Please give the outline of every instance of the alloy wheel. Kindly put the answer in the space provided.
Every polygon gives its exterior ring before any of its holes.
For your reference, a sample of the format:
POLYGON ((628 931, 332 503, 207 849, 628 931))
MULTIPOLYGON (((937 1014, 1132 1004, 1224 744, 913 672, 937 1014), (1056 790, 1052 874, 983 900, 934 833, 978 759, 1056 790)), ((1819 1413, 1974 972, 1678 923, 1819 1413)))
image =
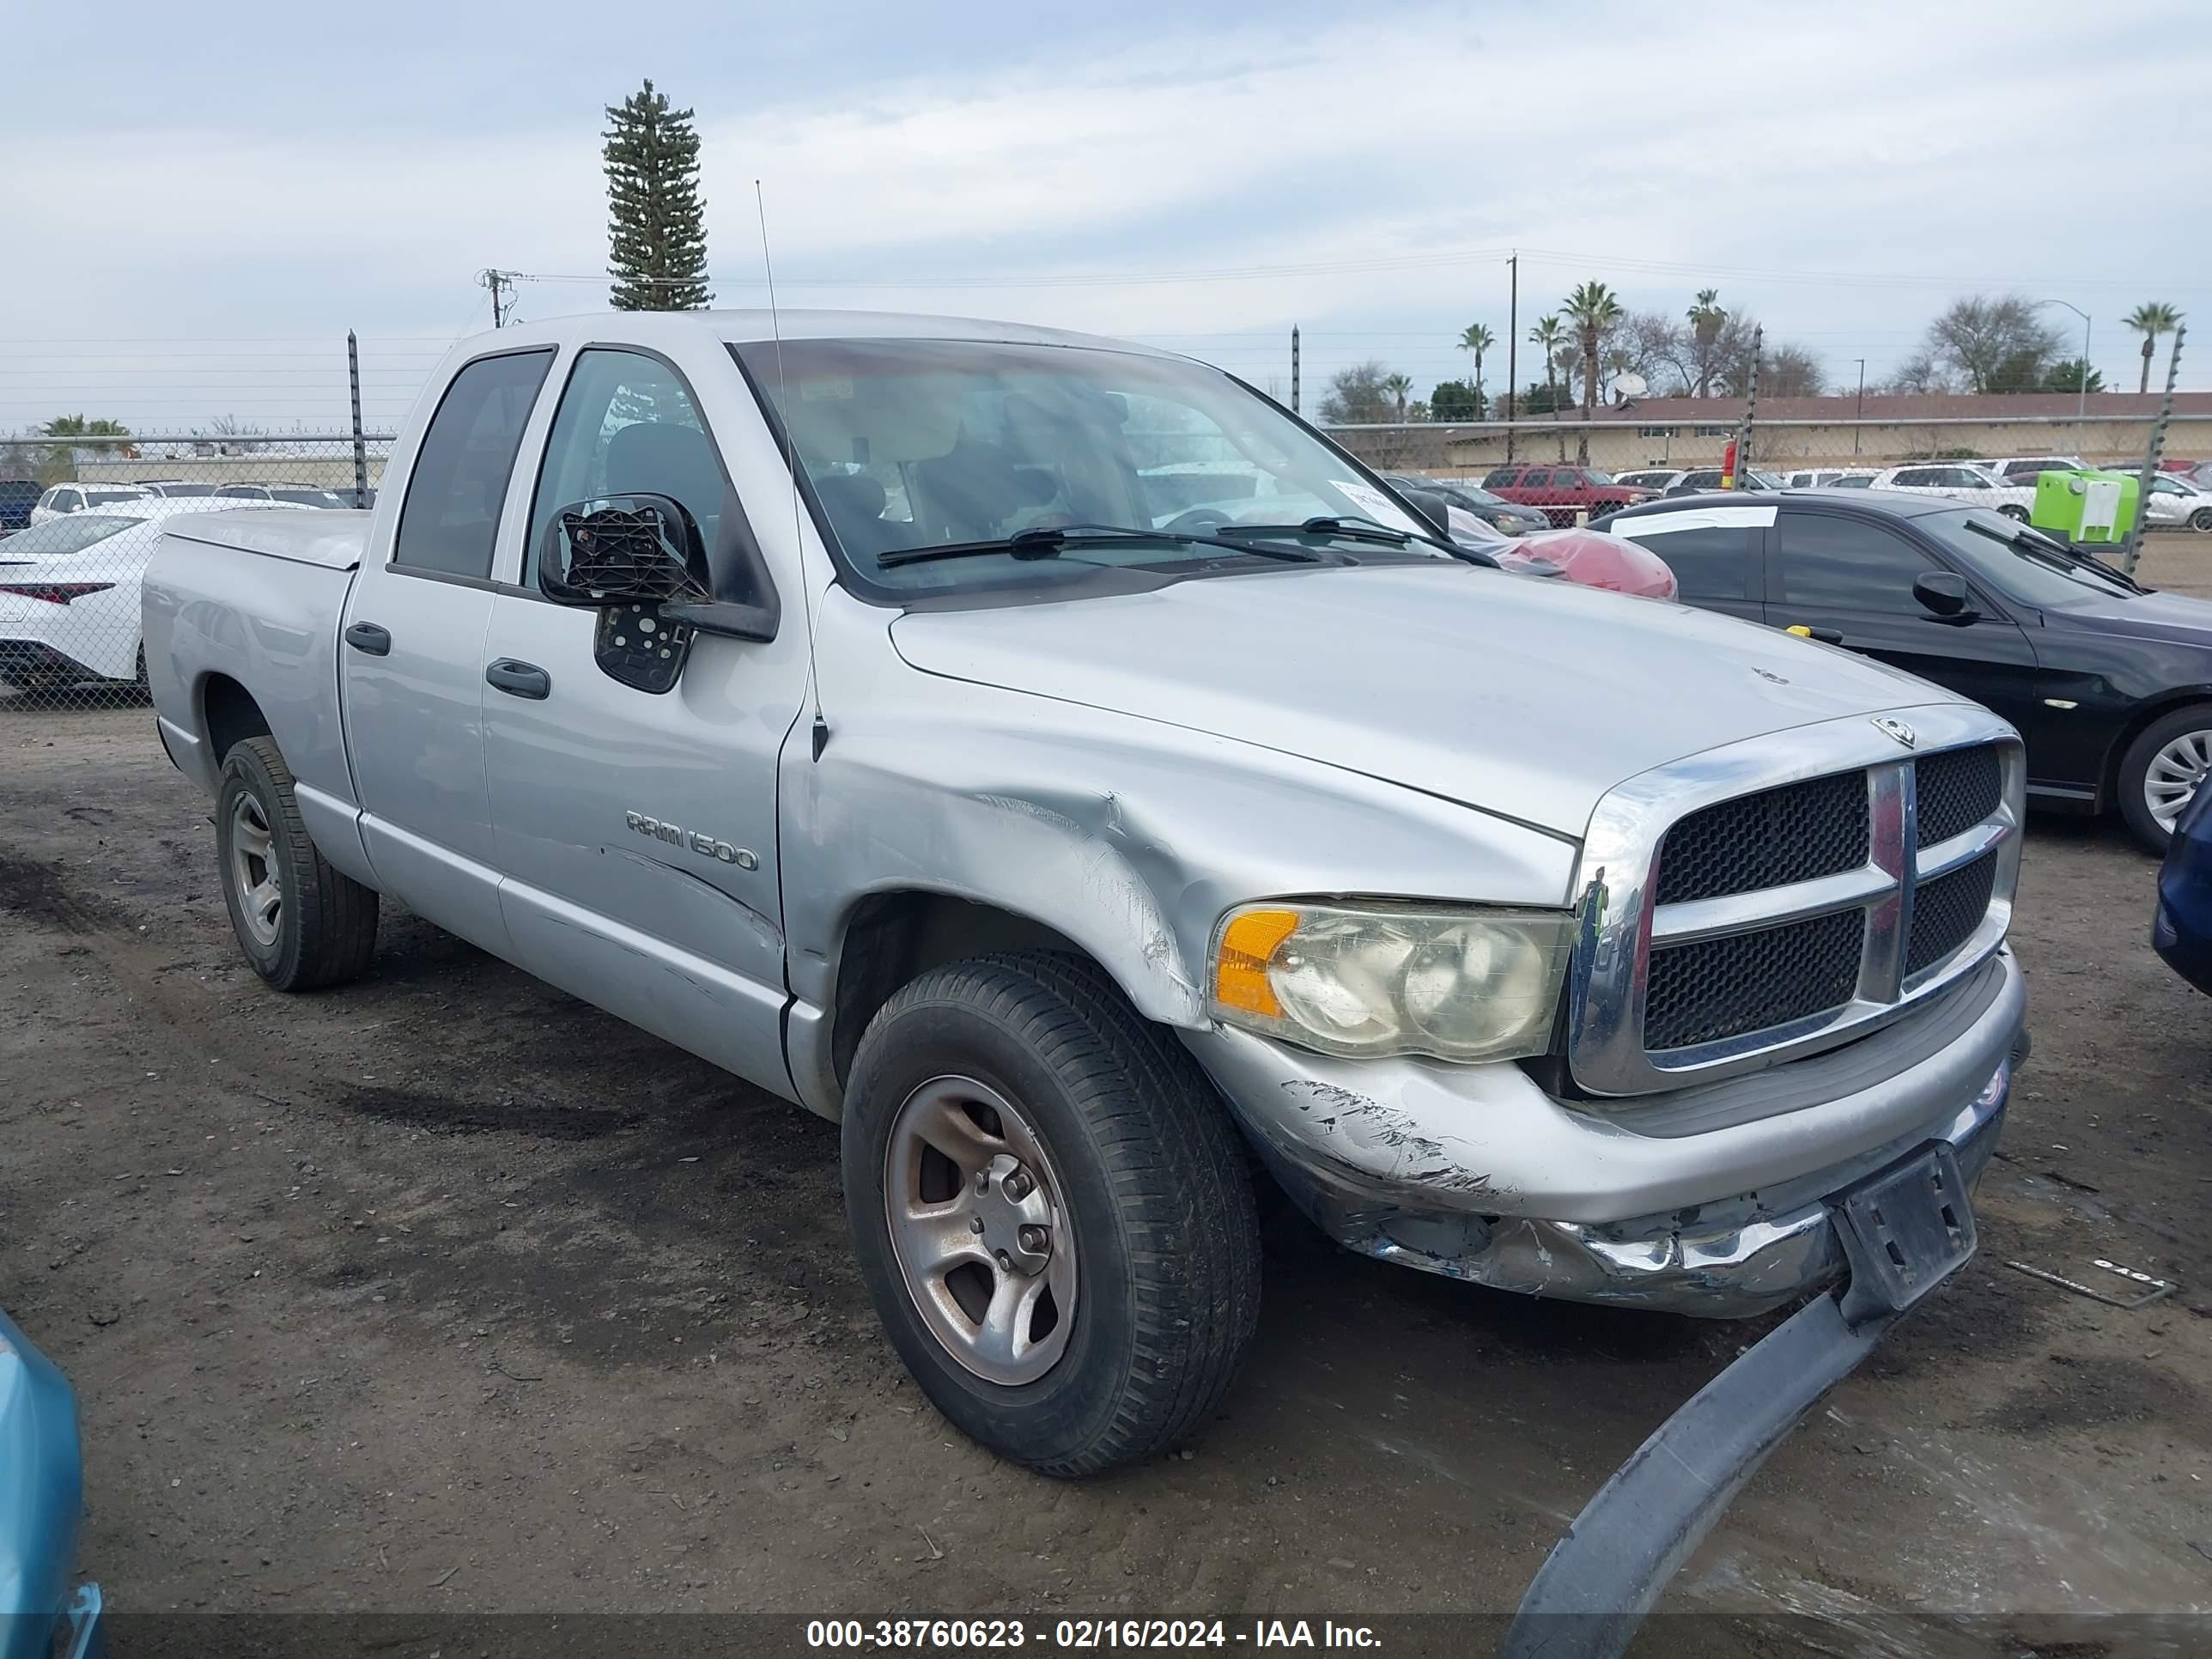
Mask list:
POLYGON ((2181 813, 2212 769, 2212 729, 2180 733, 2158 750, 2152 757, 2144 775, 2144 799, 2151 817, 2167 833, 2172 833, 2181 813))
POLYGON ((947 1074, 921 1084, 903 1103, 891 1126, 886 1152, 884 1196, 890 1236, 905 1285, 932 1334, 964 1369, 992 1383, 1012 1387, 1040 1379, 1064 1354, 1073 1328, 1078 1288, 1076 1244, 1061 1182, 1032 1124, 1005 1095, 972 1078, 947 1074))
POLYGON ((251 794, 240 793, 232 809, 229 836, 229 875, 239 901, 239 911, 254 940, 266 948, 277 942, 283 896, 280 868, 273 854, 271 831, 259 802, 251 794))

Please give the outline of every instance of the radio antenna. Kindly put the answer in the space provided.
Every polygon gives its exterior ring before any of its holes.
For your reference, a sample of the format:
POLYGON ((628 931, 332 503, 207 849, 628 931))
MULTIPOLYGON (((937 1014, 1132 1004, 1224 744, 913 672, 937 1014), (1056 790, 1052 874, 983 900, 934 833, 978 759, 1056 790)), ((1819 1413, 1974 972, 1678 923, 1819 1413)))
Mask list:
POLYGON ((811 753, 818 762, 830 735, 822 707, 816 659, 816 635, 812 611, 811 580, 805 568, 802 528, 803 513, 781 343, 781 330, 761 179, 755 178, 756 197, 775 355, 778 386, 779 423, 783 430, 786 463, 790 475, 793 530, 793 548, 799 560, 800 589, 807 644, 808 684, 811 699, 811 753))

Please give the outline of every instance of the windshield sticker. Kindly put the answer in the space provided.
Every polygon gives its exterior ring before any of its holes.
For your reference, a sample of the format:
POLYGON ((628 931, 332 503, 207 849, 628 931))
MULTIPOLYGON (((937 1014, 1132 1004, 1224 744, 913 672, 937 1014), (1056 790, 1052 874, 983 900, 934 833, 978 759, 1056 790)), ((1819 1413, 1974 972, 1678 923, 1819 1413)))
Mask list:
POLYGON ((1614 532, 1635 539, 1695 529, 1767 527, 1776 524, 1778 506, 1771 505, 1729 505, 1693 508, 1626 520, 1613 526, 1614 532))
POLYGON ((1382 491, 1364 483, 1346 480, 1331 480, 1329 487, 1342 495, 1370 520, 1386 527, 1426 534, 1425 527, 1416 524, 1382 491))

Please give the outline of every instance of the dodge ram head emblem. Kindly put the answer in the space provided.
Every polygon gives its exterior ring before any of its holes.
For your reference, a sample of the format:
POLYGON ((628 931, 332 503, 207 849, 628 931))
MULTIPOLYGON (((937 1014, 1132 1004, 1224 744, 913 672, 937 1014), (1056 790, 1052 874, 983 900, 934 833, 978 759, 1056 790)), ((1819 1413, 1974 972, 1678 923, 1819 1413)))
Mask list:
POLYGON ((1917 734, 1911 726, 1895 718, 1886 716, 1876 716, 1871 718, 1871 723, 1886 735, 1909 749, 1917 745, 1917 734))

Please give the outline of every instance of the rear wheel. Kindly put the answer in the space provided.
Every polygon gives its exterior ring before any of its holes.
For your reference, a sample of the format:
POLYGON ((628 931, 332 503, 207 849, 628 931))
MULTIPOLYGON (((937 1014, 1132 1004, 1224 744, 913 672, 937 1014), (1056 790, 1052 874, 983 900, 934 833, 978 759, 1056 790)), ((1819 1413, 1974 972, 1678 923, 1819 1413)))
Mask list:
POLYGON ((842 1164, 847 1207, 864 1277, 893 1346, 933 1404, 964 1433, 1000 1455, 1050 1475, 1078 1476, 1167 1449, 1197 1427, 1228 1389, 1256 1322, 1261 1267, 1251 1183, 1239 1138, 1204 1074, 1170 1036, 1137 1014, 1103 972, 1075 957, 1027 951, 981 957, 932 969, 898 992, 872 1022, 855 1056, 842 1121, 842 1164))
POLYGON ((2191 528, 2200 532, 2212 532, 2212 508, 2200 508, 2192 513, 2188 521, 2191 528))
POLYGON ((364 970, 376 941, 379 895, 331 867, 312 842, 297 810, 292 775, 275 743, 265 736, 240 740, 225 758, 216 811, 218 857, 226 902, 240 947, 257 973, 279 991, 307 990, 349 981, 364 970))
POLYGON ((2000 507, 1998 510, 2001 514, 2017 522, 2023 523, 2028 522, 2030 515, 2027 509, 2016 504, 2007 504, 2000 507))
POLYGON ((2163 854, 2178 818, 2212 769, 2212 703, 2202 703, 2179 709, 2151 723, 2129 746, 2119 766, 2119 808, 2130 830, 2148 849, 2163 854))

